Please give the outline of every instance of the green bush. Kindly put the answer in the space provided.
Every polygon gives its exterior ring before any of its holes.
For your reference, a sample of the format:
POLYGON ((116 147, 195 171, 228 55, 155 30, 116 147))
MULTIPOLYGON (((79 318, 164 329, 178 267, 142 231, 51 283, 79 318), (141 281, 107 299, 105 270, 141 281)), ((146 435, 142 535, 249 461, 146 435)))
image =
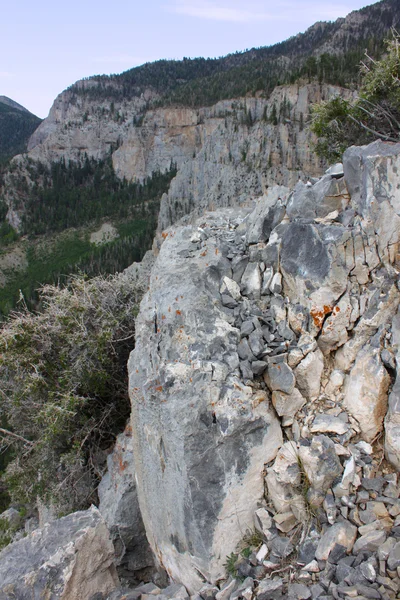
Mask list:
POLYGON ((339 159, 346 148, 351 145, 365 144, 377 139, 396 142, 400 140, 400 37, 395 31, 392 39, 387 42, 387 53, 381 60, 376 61, 367 56, 367 60, 362 63, 361 69, 363 78, 359 97, 353 100, 347 100, 337 97, 313 107, 313 119, 311 128, 317 136, 316 151, 318 155, 331 161, 339 159))
POLYGON ((14 448, 14 457, 7 467, 3 478, 12 499, 32 503, 39 497, 43 502, 55 504, 59 512, 63 513, 86 507, 96 499, 96 489, 101 472, 104 449, 110 446, 116 434, 122 430, 130 412, 128 393, 126 364, 130 351, 134 345, 134 326, 140 294, 129 276, 122 274, 117 276, 97 277, 87 281, 83 276, 73 277, 68 287, 44 286, 41 291, 42 312, 36 314, 27 310, 11 316, 0 330, 0 419, 8 425, 0 430, 3 447, 12 444, 14 448))

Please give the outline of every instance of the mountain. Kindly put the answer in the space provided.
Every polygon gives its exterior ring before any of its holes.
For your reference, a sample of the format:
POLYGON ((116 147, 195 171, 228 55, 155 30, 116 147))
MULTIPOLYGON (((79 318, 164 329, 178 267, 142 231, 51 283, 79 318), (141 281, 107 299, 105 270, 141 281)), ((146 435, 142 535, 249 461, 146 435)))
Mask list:
POLYGON ((40 282, 55 280, 77 269, 93 273, 119 270, 140 259, 151 244, 156 226, 160 240, 163 229, 190 213, 202 214, 206 209, 252 201, 274 184, 294 185, 299 178, 319 177, 327 166, 312 151, 314 138, 308 129, 310 106, 335 95, 351 97, 357 88, 359 62, 367 48, 372 56, 380 56, 389 29, 400 21, 400 4, 393 0, 384 0, 331 23, 317 23, 305 32, 274 46, 254 49, 216 59, 188 59, 150 63, 113 76, 95 76, 78 82, 57 96, 48 116, 29 138, 27 153, 16 155, 3 173, 0 194, 0 214, 3 250, 0 256, 0 283, 3 287, 0 311, 7 312, 19 297, 21 288, 27 299, 34 297, 34 290, 40 282), (96 246, 89 239, 103 226, 115 234, 101 238, 104 243, 96 246), (24 236, 16 246, 16 237, 24 236))
POLYGON ((5 96, 0 96, 0 163, 5 161, 13 156, 26 150, 28 140, 37 127, 38 127, 42 120, 28 111, 27 109, 11 99, 5 96))

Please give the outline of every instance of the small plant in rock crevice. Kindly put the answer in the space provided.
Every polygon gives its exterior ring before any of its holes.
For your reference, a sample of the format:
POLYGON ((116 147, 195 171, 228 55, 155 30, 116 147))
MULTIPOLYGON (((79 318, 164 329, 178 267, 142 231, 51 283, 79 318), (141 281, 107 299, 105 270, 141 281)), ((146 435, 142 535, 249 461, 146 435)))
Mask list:
POLYGON ((225 567, 227 574, 231 575, 234 578, 238 577, 237 576, 236 562, 238 559, 238 555, 233 552, 231 554, 226 557, 226 561, 223 566, 225 567))

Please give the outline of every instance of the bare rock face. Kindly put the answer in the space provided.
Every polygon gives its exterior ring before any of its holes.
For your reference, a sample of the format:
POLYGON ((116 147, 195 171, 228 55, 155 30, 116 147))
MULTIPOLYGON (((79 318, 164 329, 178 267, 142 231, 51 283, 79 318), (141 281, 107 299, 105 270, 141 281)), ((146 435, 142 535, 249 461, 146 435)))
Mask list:
MULTIPOLYGON (((193 211, 198 215, 222 206, 237 206, 251 198, 258 198, 273 184, 294 185, 300 177, 314 177, 322 174, 320 160, 311 149, 312 133, 300 124, 308 113, 310 105, 338 94, 348 96, 350 91, 328 85, 309 84, 276 87, 269 99, 257 98, 243 98, 221 101, 213 106, 195 109, 178 107, 149 109, 151 102, 158 99, 152 91, 130 100, 101 101, 91 99, 90 94, 79 94, 69 89, 57 97, 47 119, 42 122, 29 141, 29 153, 14 158, 12 170, 6 174, 3 195, 9 207, 8 219, 18 229, 23 212, 25 199, 13 186, 13 170, 32 185, 26 165, 27 158, 49 164, 61 159, 79 162, 85 154, 97 160, 111 156, 116 174, 122 178, 141 181, 155 173, 168 171, 173 163, 179 171, 162 200, 159 216, 159 232, 193 211), (271 123, 272 110, 284 111, 288 116, 276 125, 271 123)), ((94 82, 83 81, 76 84, 84 89, 94 82)))
POLYGON ((136 348, 131 354, 129 365, 135 464, 139 499, 148 538, 159 562, 173 579, 181 582, 191 591, 199 588, 202 576, 214 582, 223 575, 226 555, 233 551, 246 528, 251 528, 257 503, 263 496, 263 465, 274 458, 282 442, 281 430, 267 393, 249 386, 241 379, 237 349, 241 332, 230 323, 229 310, 224 308, 219 291, 222 283, 232 276, 229 246, 235 239, 234 222, 239 216, 231 211, 208 214, 198 223, 206 238, 203 243, 194 242, 193 228, 187 227, 169 230, 152 273, 149 291, 143 300, 137 324, 136 348))
POLYGON ((47 598, 51 600, 80 600, 90 597, 96 593, 109 593, 118 586, 119 582, 113 561, 114 549, 106 526, 98 510, 93 507, 89 510, 72 514, 46 525, 43 529, 37 529, 25 538, 6 547, 0 554, 0 600, 30 600, 34 598, 47 598))
MULTIPOLYGON (((359 434, 362 451, 373 452, 369 444, 386 428, 386 456, 394 466, 400 464, 400 413, 398 398, 398 380, 392 385, 398 362, 399 330, 397 313, 400 299, 395 235, 389 239, 383 234, 385 210, 396 211, 399 146, 387 145, 380 159, 374 146, 351 150, 344 158, 344 168, 337 165, 316 182, 297 186, 292 194, 282 186, 269 188, 251 208, 218 210, 198 220, 166 230, 137 323, 137 344, 129 363, 134 453, 139 502, 149 542, 161 566, 191 591, 198 587, 201 577, 214 583, 221 575, 223 562, 238 543, 262 498, 261 472, 267 464, 265 479, 270 505, 276 512, 273 527, 286 534, 306 520, 310 505, 326 512, 328 525, 334 525, 338 509, 345 520, 355 501, 339 500, 361 481, 355 458, 361 450, 346 447, 359 434), (369 173, 359 181, 359 167, 352 172, 351 163, 360 160, 369 173), (281 425, 290 441, 282 449, 281 425)), ((350 525, 350 546, 333 528, 329 544, 350 547, 354 540, 354 524, 350 525)), ((288 556, 282 542, 277 538, 271 556, 288 556)), ((366 461, 364 479, 373 472, 366 461)))
POLYGON ((147 540, 138 502, 134 472, 131 428, 129 426, 117 439, 112 453, 108 456, 107 463, 108 469, 98 488, 99 500, 99 510, 106 523, 115 547, 115 560, 120 576, 127 580, 148 580, 154 569, 154 559, 147 540))

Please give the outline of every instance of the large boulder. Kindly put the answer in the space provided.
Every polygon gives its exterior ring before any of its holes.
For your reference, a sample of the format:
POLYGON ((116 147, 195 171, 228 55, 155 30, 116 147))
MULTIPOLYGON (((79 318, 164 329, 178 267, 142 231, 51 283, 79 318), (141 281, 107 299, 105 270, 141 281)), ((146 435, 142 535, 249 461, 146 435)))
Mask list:
POLYGON ((41 529, 37 529, 25 538, 11 544, 0 553, 0 600, 28 600, 45 598, 49 600, 86 600, 96 593, 109 593, 120 584, 113 561, 114 557, 114 550, 107 527, 98 510, 93 507, 86 511, 74 513, 46 525, 41 529))
POLYGON ((140 506, 149 542, 159 562, 173 579, 183 583, 191 592, 200 588, 203 578, 212 582, 222 577, 227 554, 233 552, 246 529, 251 528, 257 504, 263 497, 263 464, 273 459, 282 443, 281 429, 267 393, 244 384, 240 377, 238 350, 240 330, 232 326, 233 310, 222 306, 220 290, 225 277, 232 278, 230 244, 235 238, 235 212, 226 210, 206 215, 198 222, 208 239, 197 243, 192 226, 168 230, 152 273, 149 291, 143 299, 137 323, 136 346, 130 357, 129 367, 135 466, 140 506))

